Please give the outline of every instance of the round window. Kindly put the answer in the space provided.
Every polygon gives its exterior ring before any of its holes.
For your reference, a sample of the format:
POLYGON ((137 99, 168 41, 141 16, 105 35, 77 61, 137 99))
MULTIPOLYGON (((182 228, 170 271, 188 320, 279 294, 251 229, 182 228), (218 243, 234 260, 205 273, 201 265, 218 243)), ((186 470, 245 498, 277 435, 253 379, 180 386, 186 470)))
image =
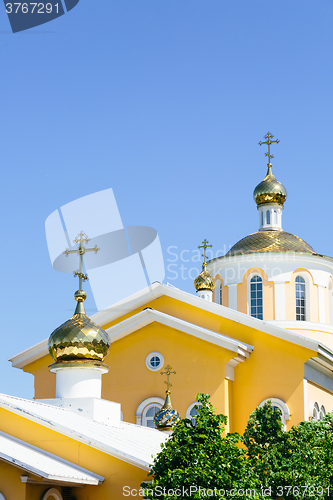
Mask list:
POLYGON ((164 359, 161 353, 157 352, 152 352, 147 356, 146 361, 146 365, 148 369, 152 371, 156 371, 162 368, 164 364, 164 359))

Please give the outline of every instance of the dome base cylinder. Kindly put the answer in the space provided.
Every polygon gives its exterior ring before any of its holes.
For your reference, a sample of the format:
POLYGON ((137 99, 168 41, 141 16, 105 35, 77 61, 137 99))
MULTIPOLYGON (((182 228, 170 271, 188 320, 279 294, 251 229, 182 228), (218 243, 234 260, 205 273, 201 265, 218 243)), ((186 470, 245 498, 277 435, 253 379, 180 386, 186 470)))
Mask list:
POLYGON ((101 399, 102 375, 108 372, 108 366, 102 363, 93 363, 78 364, 74 362, 73 363, 67 362, 50 364, 49 371, 56 374, 56 398, 85 398, 89 397, 101 399))

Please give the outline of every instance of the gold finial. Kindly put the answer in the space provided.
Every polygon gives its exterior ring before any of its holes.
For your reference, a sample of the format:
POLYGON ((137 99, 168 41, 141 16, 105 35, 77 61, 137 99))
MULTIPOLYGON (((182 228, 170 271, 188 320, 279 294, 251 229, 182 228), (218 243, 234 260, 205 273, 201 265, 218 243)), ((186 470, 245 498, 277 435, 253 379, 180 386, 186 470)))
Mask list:
POLYGON ((206 249, 212 247, 212 245, 208 245, 208 241, 205 239, 202 243, 204 244, 200 246, 198 246, 199 249, 204 248, 204 254, 202 254, 200 255, 204 257, 204 261, 202 266, 204 270, 207 264, 206 263, 207 256, 206 255, 206 249))
POLYGON ((86 296, 85 292, 82 289, 82 282, 88 280, 88 275, 83 273, 83 255, 87 252, 93 252, 98 253, 99 249, 97 245, 93 248, 88 249, 83 246, 83 243, 88 243, 90 240, 82 230, 78 235, 73 241, 78 247, 77 249, 73 250, 66 249, 63 253, 67 256, 71 254, 75 254, 75 253, 79 254, 79 270, 74 272, 74 277, 79 277, 79 290, 75 294, 75 298, 78 302, 82 302, 85 300, 86 296))
POLYGON ((169 376, 172 374, 176 374, 176 372, 175 371, 171 372, 172 367, 168 364, 166 367, 166 371, 165 372, 161 372, 161 376, 162 375, 166 374, 167 376, 167 381, 166 379, 165 384, 167 384, 167 391, 165 392, 169 393, 169 387, 173 385, 169 382, 169 376))
POLYGON ((266 154, 264 155, 268 157, 268 165, 272 164, 271 163, 271 158, 274 158, 274 156, 270 154, 270 145, 273 143, 277 143, 281 142, 279 140, 273 141, 271 140, 274 136, 269 132, 263 137, 268 140, 261 142, 260 140, 259 145, 267 144, 268 148, 268 153, 264 153, 266 154))

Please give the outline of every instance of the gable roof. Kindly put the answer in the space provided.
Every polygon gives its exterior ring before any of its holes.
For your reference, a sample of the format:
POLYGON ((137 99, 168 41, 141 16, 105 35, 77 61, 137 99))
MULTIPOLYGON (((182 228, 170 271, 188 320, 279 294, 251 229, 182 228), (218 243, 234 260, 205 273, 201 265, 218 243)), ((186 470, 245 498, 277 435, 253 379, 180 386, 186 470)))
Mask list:
MULTIPOLYGON (((257 319, 230 308, 206 300, 170 286, 155 282, 150 286, 138 292, 106 309, 95 314, 91 319, 96 323, 101 326, 105 325, 156 299, 165 296, 240 324, 307 348, 317 352, 320 350, 326 352, 331 360, 333 360, 333 352, 325 346, 314 340, 299 334, 271 324, 271 323, 257 319)), ((22 368, 28 364, 48 354, 48 340, 45 340, 32 347, 10 358, 13 367, 22 368)), ((174 321, 178 321, 179 327, 182 320, 173 317, 174 321)), ((192 323, 192 327, 197 327, 192 323)), ((213 332, 217 335, 221 334, 213 332)))
POLYGON ((77 485, 100 485, 105 480, 102 476, 95 474, 79 466, 16 438, 0 431, 0 460, 4 461, 45 480, 48 484, 61 482, 72 486, 77 485))
POLYGON ((166 440, 167 436, 157 430, 120 421, 116 424, 107 424, 94 421, 63 408, 6 395, 0 393, 0 407, 43 426, 90 446, 107 454, 148 471, 149 465, 152 461, 152 456, 158 453, 161 449, 160 445, 166 440))
POLYGON ((156 322, 181 331, 201 339, 230 350, 244 357, 248 357, 253 350, 253 346, 250 345, 213 331, 175 317, 150 308, 148 308, 120 322, 106 330, 112 342, 117 340, 151 323, 156 322))

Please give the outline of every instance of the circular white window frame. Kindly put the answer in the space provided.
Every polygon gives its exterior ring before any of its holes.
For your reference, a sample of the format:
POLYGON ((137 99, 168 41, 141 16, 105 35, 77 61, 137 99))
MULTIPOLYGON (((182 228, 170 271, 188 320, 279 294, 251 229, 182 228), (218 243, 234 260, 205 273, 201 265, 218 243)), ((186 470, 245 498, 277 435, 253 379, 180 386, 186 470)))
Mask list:
POLYGON ((151 352, 146 358, 146 365, 149 370, 154 372, 159 370, 163 368, 164 364, 164 358, 162 354, 158 352, 151 352), (158 366, 154 367, 150 364, 151 360, 154 356, 158 356, 160 359, 160 363, 158 366))
POLYGON ((63 498, 59 491, 55 488, 51 488, 45 492, 41 499, 42 500, 50 500, 53 498, 56 500, 63 500, 63 498))

